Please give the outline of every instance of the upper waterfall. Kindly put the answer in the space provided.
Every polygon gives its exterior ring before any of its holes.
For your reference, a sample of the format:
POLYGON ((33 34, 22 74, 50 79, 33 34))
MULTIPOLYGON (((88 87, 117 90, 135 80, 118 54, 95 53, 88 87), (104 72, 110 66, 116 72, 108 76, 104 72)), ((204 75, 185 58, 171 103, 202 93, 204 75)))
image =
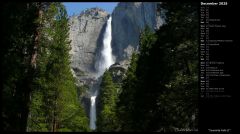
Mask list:
POLYGON ((112 17, 110 16, 107 22, 106 30, 105 31, 103 41, 103 47, 101 52, 100 59, 96 62, 95 67, 97 71, 97 77, 102 76, 105 71, 108 68, 115 62, 114 60, 114 56, 112 54, 112 49, 111 45, 112 37, 112 26, 111 28, 112 17))

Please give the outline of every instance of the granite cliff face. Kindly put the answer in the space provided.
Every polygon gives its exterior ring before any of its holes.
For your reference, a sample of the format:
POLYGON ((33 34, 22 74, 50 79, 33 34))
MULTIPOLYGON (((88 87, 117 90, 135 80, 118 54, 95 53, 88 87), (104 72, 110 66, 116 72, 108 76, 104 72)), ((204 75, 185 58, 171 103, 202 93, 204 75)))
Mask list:
MULTIPOLYGON (((103 47, 103 38, 106 27, 107 21, 110 16, 107 12, 101 9, 97 8, 92 8, 84 11, 78 15, 73 16, 69 18, 70 32, 69 37, 71 41, 71 49, 70 53, 71 59, 71 66, 73 73, 77 80, 77 87, 82 85, 87 86, 88 90, 82 96, 82 101, 86 111, 89 114, 90 104, 91 91, 96 91, 99 87, 101 77, 98 79, 96 79, 97 73, 96 66, 101 56, 101 51, 103 47)), ((150 27, 151 30, 158 29, 163 22, 159 15, 157 11, 158 3, 152 2, 134 2, 128 3, 120 2, 114 10, 112 14, 112 22, 111 26, 112 36, 111 46, 113 55, 115 58, 116 63, 112 65, 109 69, 113 77, 113 81, 120 84, 125 75, 125 73, 129 64, 132 53, 138 49, 140 31, 141 32, 144 28, 146 26, 150 27)))
MULTIPOLYGON (((95 64, 98 59, 99 61, 100 53, 102 48, 103 38, 104 30, 105 32, 106 23, 110 15, 105 11, 99 8, 92 8, 84 11, 78 15, 70 17, 69 21, 70 27, 70 34, 71 46, 72 48, 70 52, 71 58, 71 66, 74 74, 78 81, 77 84, 84 85, 84 84, 91 85, 91 83, 94 83, 94 79, 96 74, 95 64)), ((125 68, 129 65, 130 58, 133 51, 137 51, 139 42, 139 37, 140 33, 147 25, 151 30, 158 29, 163 22, 157 11, 157 9, 159 2, 120 2, 113 11, 112 16, 112 43, 111 41, 113 55, 116 59, 116 62, 125 68)))
POLYGON ((106 22, 109 16, 109 14, 103 10, 98 8, 92 8, 84 11, 80 13, 80 15, 70 17, 69 19, 70 31, 70 35, 69 37, 71 41, 71 49, 70 53, 71 57, 71 67, 76 78, 77 78, 78 82, 77 84, 88 84, 92 82, 92 78, 94 77, 95 68, 94 67, 95 59, 97 52, 98 48, 101 46, 103 33, 104 31, 106 22))
POLYGON ((152 30, 157 29, 162 25, 163 21, 157 11, 157 7, 161 4, 160 3, 154 2, 120 2, 114 10, 112 14, 112 41, 113 53, 116 57, 116 61, 118 62, 122 62, 124 61, 126 63, 131 56, 132 52, 137 50, 138 49, 139 39, 140 32, 147 26, 152 30))

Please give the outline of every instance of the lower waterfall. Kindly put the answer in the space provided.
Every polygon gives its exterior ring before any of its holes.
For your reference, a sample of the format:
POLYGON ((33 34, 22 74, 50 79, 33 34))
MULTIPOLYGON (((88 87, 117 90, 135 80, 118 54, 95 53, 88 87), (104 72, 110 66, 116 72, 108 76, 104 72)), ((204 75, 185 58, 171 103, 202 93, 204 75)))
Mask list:
POLYGON ((90 102, 91 100, 90 113, 90 128, 93 130, 97 129, 96 128, 96 103, 97 91, 94 91, 96 92, 92 94, 90 98, 91 99, 90 102))

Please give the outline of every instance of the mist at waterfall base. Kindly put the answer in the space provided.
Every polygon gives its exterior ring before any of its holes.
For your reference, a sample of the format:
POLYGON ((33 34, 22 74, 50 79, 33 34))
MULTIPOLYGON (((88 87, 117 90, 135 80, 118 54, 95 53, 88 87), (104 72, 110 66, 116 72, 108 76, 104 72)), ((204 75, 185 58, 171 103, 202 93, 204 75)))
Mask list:
MULTIPOLYGON (((95 67, 97 71, 96 76, 98 78, 102 76, 106 69, 108 69, 114 62, 114 58, 112 54, 111 42, 112 38, 112 33, 111 22, 112 20, 111 15, 107 21, 107 24, 106 29, 104 34, 103 43, 103 47, 101 51, 99 60, 96 63, 95 67)), ((98 90, 94 91, 93 91, 91 95, 91 99, 90 116, 90 129, 95 130, 96 128, 96 98, 98 94, 98 90)))

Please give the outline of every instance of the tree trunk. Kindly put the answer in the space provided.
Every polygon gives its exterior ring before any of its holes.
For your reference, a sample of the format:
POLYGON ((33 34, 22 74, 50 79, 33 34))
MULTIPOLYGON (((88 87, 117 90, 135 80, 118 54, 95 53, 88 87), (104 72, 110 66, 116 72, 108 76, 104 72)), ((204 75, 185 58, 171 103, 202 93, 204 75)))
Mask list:
POLYGON ((33 52, 31 58, 31 64, 32 68, 36 69, 36 64, 37 56, 38 50, 37 52, 39 45, 39 41, 40 31, 42 23, 42 15, 43 17, 42 5, 43 4, 39 3, 38 11, 37 15, 39 19, 39 23, 37 27, 37 29, 35 35, 33 50, 33 52))
POLYGON ((43 12, 41 8, 42 8, 41 3, 37 3, 36 8, 37 8, 36 19, 40 19, 40 21, 37 25, 37 27, 34 36, 33 48, 31 52, 32 52, 30 62, 28 69, 28 73, 26 79, 27 86, 23 95, 24 102, 23 100, 23 109, 22 116, 25 123, 21 124, 25 126, 22 128, 26 130, 23 131, 27 131, 27 124, 28 116, 30 111, 29 110, 29 102, 31 101, 32 83, 33 80, 36 67, 37 49, 39 45, 39 37, 41 22, 43 12))

